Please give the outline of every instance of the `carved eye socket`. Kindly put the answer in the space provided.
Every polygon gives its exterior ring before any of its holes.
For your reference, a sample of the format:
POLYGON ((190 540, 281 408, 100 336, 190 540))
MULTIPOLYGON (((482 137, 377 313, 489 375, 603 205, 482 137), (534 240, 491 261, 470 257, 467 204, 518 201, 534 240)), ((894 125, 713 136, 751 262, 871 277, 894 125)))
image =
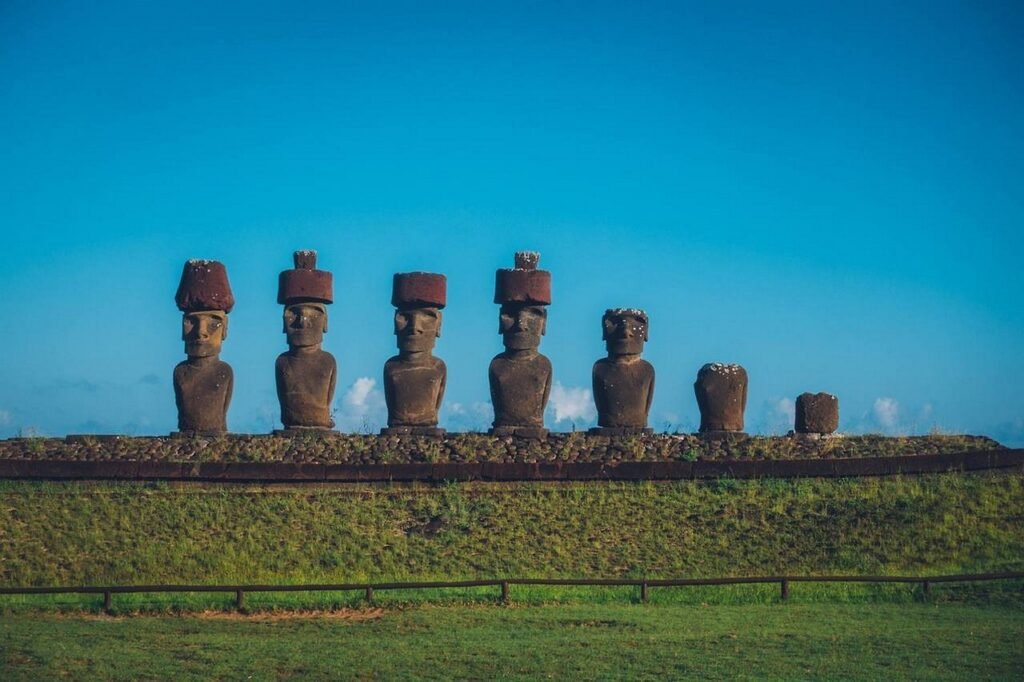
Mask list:
POLYGON ((395 314, 395 324, 397 329, 401 330, 408 326, 409 322, 408 316, 404 312, 400 312, 395 314))

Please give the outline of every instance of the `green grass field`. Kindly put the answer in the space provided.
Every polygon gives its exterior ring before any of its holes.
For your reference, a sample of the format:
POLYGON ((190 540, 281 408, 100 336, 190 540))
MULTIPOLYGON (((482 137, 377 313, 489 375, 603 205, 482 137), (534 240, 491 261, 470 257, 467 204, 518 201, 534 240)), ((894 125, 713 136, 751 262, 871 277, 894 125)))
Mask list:
POLYGON ((283 679, 672 679, 684 677, 711 679, 1018 679, 1024 666, 1024 608, 960 604, 881 604, 756 604, 741 606, 578 604, 523 607, 473 606, 421 606, 405 608, 347 610, 326 614, 273 613, 244 617, 215 613, 198 616, 113 618, 81 615, 27 614, 0 619, 0 658, 6 679, 283 679))
MULTIPOLYGON (((558 483, 414 485, 179 485, 136 483, 0 483, 0 583, 4 586, 171 583, 338 583, 516 577, 706 577, 777 574, 928 574, 1024 570, 1024 473, 845 479, 679 481, 659 483, 558 483)), ((117 594, 112 617, 102 615, 100 595, 0 596, 0 679, 150 679, 407 678, 643 678, 1018 679, 1024 666, 1024 580, 992 583, 934 586, 926 599, 919 585, 792 584, 789 601, 781 603, 778 585, 654 588, 644 606, 636 588, 512 587, 511 606, 498 606, 498 588, 377 592, 373 608, 357 593, 248 593, 247 615, 234 613, 233 594, 117 594)))
POLYGON ((681 481, 660 483, 558 483, 414 485, 183 485, 124 483, 0 482, 0 586, 91 584, 192 583, 284 583, 437 580, 508 577, 708 577, 775 574, 917 574, 1024 570, 1024 474, 996 474, 842 479, 681 481))

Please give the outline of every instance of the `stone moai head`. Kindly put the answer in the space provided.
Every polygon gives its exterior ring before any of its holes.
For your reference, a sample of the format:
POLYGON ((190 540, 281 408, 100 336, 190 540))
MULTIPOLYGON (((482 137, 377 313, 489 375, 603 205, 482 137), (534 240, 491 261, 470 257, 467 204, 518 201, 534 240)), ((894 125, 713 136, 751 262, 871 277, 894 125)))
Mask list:
POLYGON ((538 269, 540 254, 535 252, 516 252, 515 257, 515 268, 497 270, 494 302, 501 305, 499 317, 499 332, 503 337, 503 343, 508 351, 526 351, 538 349, 546 328, 547 311, 545 306, 551 304, 551 272, 538 269))
POLYGON ((609 357, 640 355, 648 338, 649 320, 645 311, 638 309, 615 308, 606 310, 602 318, 602 337, 605 342, 609 357))
POLYGON ((796 398, 795 413, 795 433, 829 434, 837 431, 839 420, 839 411, 838 398, 834 395, 823 392, 813 394, 808 392, 800 395, 796 398))
POLYGON ((278 303, 285 306, 283 314, 283 331, 287 336, 289 347, 294 350, 304 348, 319 347, 327 330, 327 305, 333 303, 333 281, 331 272, 316 269, 316 252, 311 250, 294 251, 294 269, 281 272, 279 278, 278 303))
POLYGON ((395 273, 393 281, 392 305, 396 307, 394 322, 394 331, 399 350, 404 353, 412 353, 431 352, 437 338, 441 336, 442 317, 441 310, 446 306, 446 277, 441 274, 421 272, 395 273))
POLYGON ((218 357, 223 342, 227 336, 227 316, 235 304, 224 265, 218 261, 193 259, 185 263, 175 299, 177 306, 182 312, 182 339, 185 343, 185 353, 190 358, 218 357))
POLYGON ((747 374, 744 368, 737 364, 711 363, 705 365, 699 370, 694 388, 701 415, 700 432, 742 432, 744 425, 744 413, 747 396, 747 374))

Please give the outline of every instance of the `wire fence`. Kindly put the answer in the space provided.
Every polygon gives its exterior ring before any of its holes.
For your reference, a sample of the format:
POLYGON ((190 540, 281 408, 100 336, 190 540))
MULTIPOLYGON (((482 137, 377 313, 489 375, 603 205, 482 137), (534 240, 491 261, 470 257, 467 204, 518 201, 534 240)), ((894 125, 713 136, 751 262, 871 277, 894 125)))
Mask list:
POLYGON ((582 586, 638 587, 641 602, 648 603, 650 588, 728 585, 778 584, 782 601, 788 599, 791 583, 904 583, 919 584, 925 597, 929 596, 931 585, 939 583, 957 583, 1023 579, 1024 572, 1004 572, 998 573, 927 576, 860 576, 840 575, 818 576, 762 576, 674 579, 576 579, 510 578, 452 581, 358 583, 286 585, 136 585, 48 587, 0 587, 0 595, 102 594, 104 611, 112 610, 114 594, 143 593, 217 593, 234 594, 236 609, 245 609, 245 597, 247 593, 290 592, 362 592, 368 604, 374 603, 374 591, 500 587, 500 602, 509 604, 511 586, 582 586))

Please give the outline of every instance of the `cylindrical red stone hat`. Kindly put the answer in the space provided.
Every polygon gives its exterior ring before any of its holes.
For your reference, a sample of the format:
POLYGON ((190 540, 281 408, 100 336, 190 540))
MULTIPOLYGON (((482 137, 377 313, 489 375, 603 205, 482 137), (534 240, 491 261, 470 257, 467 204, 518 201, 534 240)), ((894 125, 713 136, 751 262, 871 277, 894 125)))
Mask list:
POLYGON ((515 253, 515 267, 511 269, 497 269, 494 302, 499 304, 516 303, 531 305, 549 305, 551 301, 551 272, 538 269, 540 254, 536 252, 524 252, 515 253))
POLYGON ((446 304, 446 277, 442 274, 424 272, 394 273, 393 284, 392 305, 398 308, 431 307, 444 308, 446 304))
POLYGON ((281 272, 279 278, 278 303, 286 305, 305 302, 317 302, 327 304, 333 303, 333 278, 330 272, 316 269, 317 252, 312 250, 294 251, 294 269, 281 272))
POLYGON ((185 263, 175 299, 178 308, 183 312, 210 310, 222 310, 227 313, 233 309, 235 302, 229 283, 225 267, 221 262, 212 260, 192 259, 185 263))

